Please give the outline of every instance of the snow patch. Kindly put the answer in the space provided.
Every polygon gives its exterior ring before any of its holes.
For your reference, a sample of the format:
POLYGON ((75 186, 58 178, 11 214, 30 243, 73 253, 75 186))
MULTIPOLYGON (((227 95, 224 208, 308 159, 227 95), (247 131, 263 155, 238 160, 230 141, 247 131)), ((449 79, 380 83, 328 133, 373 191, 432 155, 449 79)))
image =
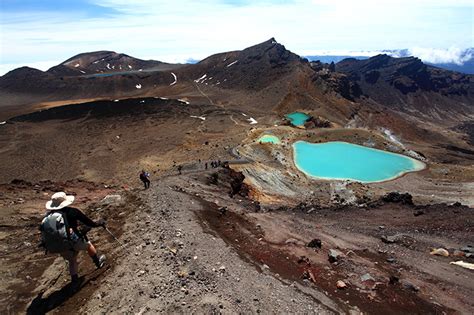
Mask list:
POLYGON ((241 114, 246 117, 248 116, 248 115, 244 113, 241 114))
POLYGON ((136 87, 137 89, 141 89, 142 87, 142 85, 141 84, 137 84, 136 87))
POLYGON ((6 124, 6 121, 2 121, 1 123, 0 121, 0 125, 2 125, 6 124))
POLYGON ((111 69, 110 66, 110 64, 108 62, 106 66, 107 69, 111 69))
POLYGON ((140 103, 145 103, 145 100, 141 100, 140 103))
POLYGON ((115 99, 114 102, 119 102, 119 100, 117 99, 115 99))
POLYGON ((171 73, 174 78, 174 82, 173 82, 169 85, 171 86, 177 83, 177 77, 172 71, 171 73))
POLYGON ((250 124, 257 124, 258 122, 253 118, 251 117, 246 120, 249 121, 250 124))
POLYGON ((95 64, 96 64, 100 62, 102 60, 97 60, 92 63, 95 64))
POLYGON ((207 74, 205 74, 199 78, 195 80, 194 81, 194 82, 199 83, 200 83, 200 81, 205 79, 207 76, 207 74))
POLYGON ((178 99, 178 101, 184 103, 188 105, 190 104, 190 102, 183 99, 178 99))
POLYGON ((202 116, 196 116, 192 115, 189 117, 194 118, 200 119, 204 121, 206 120, 206 117, 202 116))
POLYGON ((87 72, 80 70, 79 71, 84 74, 87 72))
POLYGON ((140 71, 140 72, 144 70, 142 69, 137 70, 140 71))
POLYGON ((231 63, 226 66, 227 68, 230 67, 238 62, 238 60, 235 61, 231 63))
POLYGON ((162 97, 158 97, 162 100, 167 100, 170 98, 162 97))
POLYGON ((474 270, 474 264, 472 263, 470 263, 459 260, 459 261, 450 262, 450 264, 457 265, 467 269, 474 270))
POLYGON ((76 68, 80 66, 80 64, 78 62, 74 67, 76 68))
POLYGON ((132 66, 130 65, 127 66, 129 67, 127 68, 132 69, 132 66))

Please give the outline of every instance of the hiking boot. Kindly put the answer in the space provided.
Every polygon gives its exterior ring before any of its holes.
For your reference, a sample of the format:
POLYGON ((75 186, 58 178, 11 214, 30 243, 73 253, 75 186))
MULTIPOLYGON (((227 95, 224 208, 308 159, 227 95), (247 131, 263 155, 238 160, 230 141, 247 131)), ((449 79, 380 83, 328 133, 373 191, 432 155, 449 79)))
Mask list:
POLYGON ((79 282, 79 277, 76 273, 75 275, 72 275, 71 278, 71 283, 75 283, 79 282))
POLYGON ((73 277, 72 275, 71 281, 69 285, 69 288, 70 292, 74 294, 75 293, 79 291, 83 282, 84 278, 82 277, 78 277, 78 275, 74 275, 73 277))
POLYGON ((102 255, 99 257, 96 255, 92 257, 92 259, 98 270, 104 266, 106 260, 106 256, 104 255, 102 255))

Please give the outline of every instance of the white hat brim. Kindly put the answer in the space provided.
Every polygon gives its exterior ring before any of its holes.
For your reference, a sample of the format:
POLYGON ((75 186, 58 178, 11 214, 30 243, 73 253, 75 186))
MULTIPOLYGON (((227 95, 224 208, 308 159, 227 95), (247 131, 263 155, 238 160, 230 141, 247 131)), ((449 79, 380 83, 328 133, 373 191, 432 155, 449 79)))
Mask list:
POLYGON ((66 195, 65 200, 60 204, 57 207, 53 207, 52 204, 53 200, 46 202, 46 209, 51 210, 56 210, 61 209, 68 206, 74 202, 75 197, 72 195, 66 195))

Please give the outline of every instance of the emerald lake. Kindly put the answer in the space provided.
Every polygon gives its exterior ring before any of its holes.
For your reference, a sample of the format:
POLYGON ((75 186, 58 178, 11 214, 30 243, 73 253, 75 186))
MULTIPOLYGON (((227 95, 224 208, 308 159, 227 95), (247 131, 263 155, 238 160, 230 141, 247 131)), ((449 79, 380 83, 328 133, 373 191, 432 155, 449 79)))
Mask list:
POLYGON ((351 180, 365 183, 385 181, 398 177, 408 172, 418 171, 425 168, 425 164, 412 158, 403 155, 344 142, 329 142, 316 144, 303 141, 298 141, 293 144, 294 156, 294 161, 297 168, 309 176, 320 179, 351 180))

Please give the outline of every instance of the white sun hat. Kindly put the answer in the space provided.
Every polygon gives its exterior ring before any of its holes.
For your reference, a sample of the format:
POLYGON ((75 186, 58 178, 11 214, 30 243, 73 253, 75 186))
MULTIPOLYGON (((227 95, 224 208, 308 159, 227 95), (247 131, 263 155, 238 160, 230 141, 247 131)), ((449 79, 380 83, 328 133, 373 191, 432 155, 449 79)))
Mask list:
POLYGON ((65 192, 56 192, 51 196, 51 200, 49 200, 46 204, 46 209, 51 210, 56 210, 61 209, 73 203, 73 202, 75 198, 73 195, 68 195, 67 196, 65 192))

